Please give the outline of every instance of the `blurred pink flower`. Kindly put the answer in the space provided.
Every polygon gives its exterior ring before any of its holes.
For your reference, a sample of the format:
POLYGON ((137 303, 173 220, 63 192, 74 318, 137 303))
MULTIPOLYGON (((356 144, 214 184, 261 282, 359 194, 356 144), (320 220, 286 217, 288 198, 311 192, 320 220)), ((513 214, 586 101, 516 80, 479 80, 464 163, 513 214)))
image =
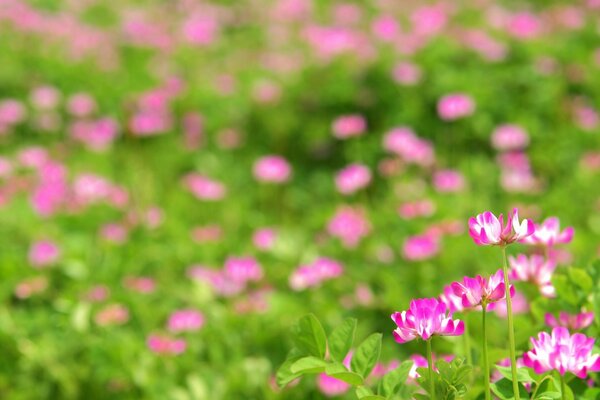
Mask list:
MULTIPOLYGON (((322 393, 328 397, 332 397, 341 395, 347 392, 350 389, 351 385, 345 382, 329 376, 324 373, 320 373, 317 378, 317 387, 322 393)), ((343 364, 347 367, 345 368, 350 368, 350 364, 352 356, 352 351, 345 357, 343 364)))
POLYGON ((511 124, 505 124, 497 127, 492 134, 491 140, 492 142, 492 146, 497 150, 502 151, 523 150, 529 143, 529 136, 523 128, 517 125, 511 124))
POLYGON ((399 206, 397 211, 400 216, 405 219, 411 219, 419 217, 427 217, 431 216, 435 212, 436 208, 435 204, 429 200, 420 200, 418 201, 408 202, 403 204, 399 206))
POLYGON ((187 344, 184 339, 176 339, 163 335, 153 334, 148 337, 147 341, 147 345, 149 349, 153 352, 157 354, 166 355, 178 355, 182 353, 186 350, 187 344))
POLYGON ((77 93, 70 96, 67 101, 67 108, 68 112, 72 115, 80 118, 89 116, 95 112, 97 106, 95 101, 93 97, 86 93, 77 93))
POLYGON ((385 134, 383 141, 383 146, 385 150, 396 154, 409 163, 414 163, 423 166, 427 166, 432 164, 435 158, 433 147, 429 141, 419 138, 410 128, 404 127, 399 127, 391 130, 385 134))
POLYGON ((443 292, 439 297, 438 295, 438 300, 446 305, 448 309, 450 314, 454 314, 456 312, 461 312, 465 309, 462 303, 462 295, 456 295, 451 285, 444 286, 443 292))
POLYGON ((119 132, 119 128, 117 122, 110 118, 103 118, 95 121, 86 121, 82 120, 73 122, 70 128, 70 135, 76 140, 84 144, 89 149, 93 151, 100 152, 107 150, 116 138, 119 132))
POLYGON ((227 192, 226 188, 222 183, 197 173, 189 173, 183 178, 183 182, 186 188, 199 200, 211 201, 215 201, 223 199, 227 192))
POLYGON ((410 17, 410 20, 412 24, 412 28, 414 33, 421 36, 433 36, 441 32, 445 27, 447 23, 448 17, 447 13, 441 4, 437 4, 435 5, 431 5, 423 6, 415 10, 410 17))
POLYGON ((156 282, 153 278, 149 277, 141 276, 129 276, 124 278, 123 283, 124 287, 128 289, 139 293, 146 294, 153 293, 156 289, 156 282))
POLYGON ((372 31, 375 37, 383 41, 393 41, 397 36, 399 32, 400 28, 398 21, 394 17, 390 15, 382 15, 374 20, 371 26, 372 31))
POLYGON ((369 185, 372 177, 370 169, 364 165, 355 163, 347 166, 341 170, 336 174, 335 181, 338 192, 345 195, 349 195, 369 185))
MULTIPOLYGON (((506 298, 505 293, 505 285, 502 268, 488 278, 484 278, 479 275, 474 278, 464 277, 462 283, 458 282, 451 283, 451 286, 456 296, 461 296, 463 308, 471 308, 497 302, 506 298)), ((515 292, 513 284, 510 287, 510 294, 512 298, 515 292)))
POLYGON ((107 223, 102 226, 100 230, 100 236, 105 240, 115 244, 123 244, 127 241, 128 237, 128 230, 126 226, 120 223, 107 223))
POLYGON ((588 327, 593 323, 594 317, 594 312, 583 312, 575 314, 570 314, 566 312, 562 311, 559 314, 558 320, 554 315, 550 313, 545 313, 545 322, 548 327, 555 328, 561 326, 575 331, 584 329, 588 327))
POLYGON ((287 182, 290 178, 292 170, 290 164, 281 156, 272 155, 262 157, 254 163, 253 172, 256 179, 261 182, 278 183, 282 183, 287 182))
POLYGON ((440 302, 434 298, 428 298, 426 299, 415 299, 410 302, 409 310, 400 312, 396 312, 391 315, 392 320, 396 323, 397 327, 393 333, 394 339, 399 343, 404 343, 419 338, 425 340, 429 340, 433 335, 450 336, 458 336, 464 334, 464 322, 460 320, 453 320, 447 313, 447 308, 445 304, 440 302))
POLYGON ((59 247, 53 242, 48 240, 41 240, 43 241, 38 241, 32 244, 29 250, 29 254, 28 256, 30 265, 36 268, 41 268, 49 266, 57 262, 61 254, 59 247))
POLYGON ((253 257, 235 257, 231 256, 226 259, 223 270, 226 277, 235 282, 238 282, 244 284, 251 281, 258 281, 262 279, 263 275, 263 271, 259 263, 253 257))
POLYGON ((10 126, 15 125, 24 121, 26 117, 26 109, 24 105, 20 101, 11 99, 7 99, 0 101, 0 125, 6 125, 10 126))
POLYGON ((339 238, 344 246, 347 248, 353 248, 357 246, 361 240, 369 234, 371 229, 369 221, 365 216, 365 212, 359 208, 354 208, 350 206, 342 206, 337 209, 335 214, 330 220, 327 226, 327 231, 331 236, 339 238))
POLYGON ((509 256, 509 263, 511 268, 510 272, 510 276, 513 280, 530 282, 536 285, 544 296, 549 297, 555 297, 555 290, 551 281, 553 273, 556 268, 556 262, 552 259, 547 259, 543 256, 535 254, 528 257, 520 253, 517 257, 509 256))
POLYGON ((204 325, 205 319, 203 314, 196 310, 190 309, 185 309, 181 310, 178 310, 172 313, 169 317, 167 324, 167 328, 170 332, 174 333, 185 332, 193 332, 197 331, 204 325))
POLYGON ((446 121, 451 121, 472 115, 475 110, 475 102, 469 95, 461 93, 452 93, 442 97, 438 102, 437 107, 438 114, 440 118, 446 121))
POLYGON ((518 212, 516 208, 508 215, 506 225, 504 224, 502 213, 498 218, 488 211, 485 212, 469 219, 469 234, 477 245, 506 245, 525 238, 533 234, 535 229, 533 223, 529 220, 525 219, 519 223, 518 212))
POLYGON ((201 11, 200 13, 194 14, 188 17, 183 23, 181 28, 183 37, 185 41, 191 44, 199 46, 206 46, 212 44, 217 38, 219 31, 219 23, 216 17, 201 11))
POLYGON ((293 271, 289 279, 290 287, 294 290, 299 291, 320 285, 324 281, 336 278, 342 275, 344 271, 342 264, 335 260, 323 257, 322 257, 308 265, 299 266, 295 271, 293 271))
POLYGON ((341 139, 345 139, 357 136, 360 136, 364 134, 366 130, 366 122, 365 118, 361 115, 357 114, 350 114, 346 115, 343 115, 334 120, 332 127, 333 134, 336 138, 341 139))
POLYGON ((403 257, 410 261, 417 261, 429 259, 433 257, 439 253, 439 243, 437 238, 430 235, 418 235, 407 238, 402 247, 403 257))
POLYGON ((22 300, 43 292, 48 288, 48 279, 44 276, 36 276, 22 281, 17 284, 14 291, 16 297, 22 300))
POLYGON ((507 32, 517 39, 529 39, 534 38, 540 35, 542 31, 542 25, 540 19, 534 14, 527 12, 519 12, 510 16, 506 27, 507 32))
POLYGON ((541 224, 535 224, 535 232, 530 236, 524 239, 522 242, 533 245, 540 245, 550 247, 552 247, 557 244, 563 244, 570 243, 574 235, 574 227, 566 227, 561 233, 560 228, 560 220, 556 217, 549 217, 541 224))
POLYGON ((221 240, 223 236, 223 230, 220 225, 214 224, 209 225, 201 226, 193 228, 191 232, 191 236, 194 241, 198 243, 213 242, 217 242, 221 240))
POLYGON ((121 325, 125 323, 129 320, 129 313, 128 309, 124 306, 120 304, 111 304, 106 306, 95 315, 94 320, 96 324, 100 326, 121 325))
MULTIPOLYGON (((516 292, 513 297, 511 294, 512 306, 512 312, 514 315, 527 313, 529 310, 529 304, 525 295, 521 292, 516 292)), ((488 310, 493 311, 500 317, 506 319, 508 314, 506 304, 506 302, 501 301, 489 305, 488 310)))
POLYGON ((393 79, 398 83, 403 85, 410 86, 418 84, 421 79, 422 75, 422 71, 420 67, 416 64, 408 61, 404 61, 396 64, 393 69, 392 74, 393 79))
POLYGON ((268 250, 272 248, 275 243, 277 236, 277 234, 275 230, 271 228, 262 228, 254 231, 252 238, 253 243, 256 248, 260 250, 268 250))
POLYGON ((17 158, 21 165, 27 168, 39 169, 50 160, 46 148, 34 146, 25 148, 18 153, 17 158))
POLYGON ((194 150, 200 147, 202 143, 203 136, 204 120, 201 114, 194 112, 188 112, 183 116, 182 125, 184 137, 184 142, 187 150, 194 150))
POLYGON ((523 360, 525 365, 533 369, 538 374, 553 370, 558 371, 562 376, 567 372, 571 372, 581 379, 586 378, 589 372, 593 372, 600 371, 600 354, 591 355, 595 339, 587 337, 580 333, 570 334, 566 327, 557 327, 553 329, 551 334, 544 332, 539 333, 537 340, 535 338, 531 338, 533 349, 523 354, 523 360))
POLYGON ((433 185, 436 191, 443 193, 460 192, 465 186, 465 180, 463 175, 459 171, 447 169, 445 170, 436 171, 433 176, 433 185))
POLYGON ((31 92, 30 99, 31 102, 34 107, 39 110, 50 110, 55 109, 60 101, 61 97, 60 92, 56 88, 49 86, 41 86, 36 88, 31 92))

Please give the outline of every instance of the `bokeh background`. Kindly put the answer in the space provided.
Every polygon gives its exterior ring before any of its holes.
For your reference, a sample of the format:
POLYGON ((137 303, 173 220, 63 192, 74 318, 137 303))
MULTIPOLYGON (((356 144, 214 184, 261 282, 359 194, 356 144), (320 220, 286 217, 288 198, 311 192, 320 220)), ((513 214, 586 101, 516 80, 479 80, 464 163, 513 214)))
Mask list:
MULTIPOLYGON (((274 373, 290 349, 289 328, 300 316, 313 311, 329 330, 348 316, 360 319, 358 337, 376 331, 384 333, 383 362, 403 358, 421 350, 417 343, 401 347, 392 342, 390 312, 405 309, 411 298, 437 296, 447 284, 463 276, 493 272, 502 265, 498 251, 474 246, 466 231, 467 218, 489 209, 498 214, 519 206, 520 215, 538 222, 553 215, 576 230, 574 241, 555 255, 563 265, 587 266, 600 252, 600 2, 596 0, 517 2, 483 0, 423 2, 387 1, 266 0, 200 1, 0 0, 0 396, 7 399, 305 399, 325 396, 311 378, 283 391, 274 384, 274 373)), ((516 337, 521 345, 544 324, 541 315, 527 314, 516 337)), ((437 343, 439 353, 452 352, 452 341, 437 343)), ((500 315, 491 320, 500 333, 505 324, 500 315)), ((504 349, 504 338, 498 333, 493 347, 504 349)))

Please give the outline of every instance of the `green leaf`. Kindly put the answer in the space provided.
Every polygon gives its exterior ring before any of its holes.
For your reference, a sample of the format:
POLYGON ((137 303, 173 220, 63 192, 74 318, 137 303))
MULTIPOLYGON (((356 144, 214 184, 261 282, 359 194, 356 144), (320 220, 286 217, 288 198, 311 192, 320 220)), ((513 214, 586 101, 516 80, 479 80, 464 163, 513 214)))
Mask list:
MULTIPOLYGON (((498 396, 502 400, 510 400, 515 398, 513 390, 513 385, 512 381, 505 378, 491 384, 491 391, 498 396)), ((528 399, 529 397, 528 393, 524 386, 519 383, 519 393, 521 399, 528 399)))
POLYGON ((357 320, 352 318, 348 318, 330 334, 328 342, 329 348, 329 353, 332 359, 336 361, 342 362, 348 353, 353 343, 357 324, 357 320))
POLYGON ((414 362, 410 360, 406 360, 395 369, 386 373, 382 380, 382 391, 385 396, 390 396, 397 393, 399 389, 406 381, 411 368, 414 362))
POLYGON ((533 399, 537 399, 545 394, 550 393, 558 393, 558 389, 560 385, 556 386, 556 384, 552 375, 546 375, 541 378, 539 382, 538 381, 533 390, 533 399))
MULTIPOLYGON (((529 372, 526 368, 517 368, 517 382, 523 382, 530 383, 534 381, 529 372)), ((503 377, 511 381, 512 381, 512 371, 510 366, 508 367, 500 366, 496 366, 496 369, 501 373, 503 377)))
POLYGON ((328 364, 325 369, 325 373, 329 376, 338 379, 347 383, 351 385, 356 386, 362 385, 364 381, 362 377, 354 372, 348 371, 344 365, 340 363, 336 362, 328 364))
POLYGON ((380 357, 382 334, 380 333, 373 333, 358 346, 353 355, 351 362, 351 370, 366 378, 368 376, 380 357))
POLYGON ((295 374, 306 374, 324 372, 325 368, 328 364, 327 362, 321 359, 311 356, 301 358, 293 363, 290 368, 291 372, 295 374))
POLYGON ((368 396, 372 396, 374 395, 373 391, 369 388, 365 386, 358 386, 355 391, 356 396, 360 399, 362 399, 368 396))
POLYGON ((291 370, 291 366, 302 357, 292 357, 288 359, 281 365, 276 374, 276 382, 278 386, 282 388, 286 386, 288 383, 301 376, 301 373, 293 373, 291 370))
POLYGON ((314 356, 323 359, 326 351, 326 336, 321 324, 314 314, 308 314, 300 319, 297 324, 293 327, 292 331, 297 347, 306 354, 314 356))
POLYGON ((386 398, 378 395, 368 395, 370 396, 359 397, 360 400, 386 400, 386 398))
POLYGON ((580 287, 583 291, 588 292, 592 289, 593 285, 592 278, 587 274, 585 270, 578 268, 574 268, 572 267, 568 269, 568 274, 571 281, 576 285, 580 287))
POLYGON ((554 392, 548 391, 550 392, 536 393, 536 395, 535 400, 554 400, 559 399, 562 397, 560 392, 554 392))
POLYGON ((576 306, 578 302, 578 297, 575 288, 570 283, 566 277, 562 275, 554 275, 552 279, 552 283, 555 288, 557 293, 557 297, 563 299, 570 304, 576 306))

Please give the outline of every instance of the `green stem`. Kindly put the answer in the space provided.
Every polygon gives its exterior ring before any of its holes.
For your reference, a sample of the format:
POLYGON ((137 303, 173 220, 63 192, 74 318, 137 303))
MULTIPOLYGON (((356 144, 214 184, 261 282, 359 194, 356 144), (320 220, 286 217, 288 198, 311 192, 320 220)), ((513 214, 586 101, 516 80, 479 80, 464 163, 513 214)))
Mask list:
POLYGON ((486 313, 487 305, 482 303, 482 323, 483 341, 482 345, 483 359, 483 367, 485 390, 485 400, 491 400, 490 387, 490 378, 489 363, 487 341, 486 316, 487 312, 486 313))
POLYGON ((567 396, 566 395, 566 385, 565 380, 563 375, 561 373, 560 377, 561 385, 561 392, 562 400, 566 400, 567 396))
POLYGON ((517 372, 516 359, 514 329, 513 321, 512 304, 510 293, 510 283, 508 275, 508 266, 506 252, 506 247, 502 245, 503 259, 503 266, 505 289, 507 312, 508 325, 509 347, 511 366, 513 390, 514 395, 516 400, 520 400, 517 372))
POLYGON ((432 355, 431 344, 432 338, 430 338, 430 339, 426 341, 427 349, 428 371, 429 375, 430 387, 431 400, 436 400, 435 391, 435 386, 433 376, 433 368, 432 355))

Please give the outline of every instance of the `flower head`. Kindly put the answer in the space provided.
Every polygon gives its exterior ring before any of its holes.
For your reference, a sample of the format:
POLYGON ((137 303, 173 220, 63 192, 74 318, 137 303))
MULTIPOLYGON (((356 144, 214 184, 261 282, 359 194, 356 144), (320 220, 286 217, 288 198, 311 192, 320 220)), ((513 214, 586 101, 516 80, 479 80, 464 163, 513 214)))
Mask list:
POLYGON ((543 256, 535 254, 528 257, 523 254, 519 254, 516 258, 509 255, 509 263, 511 267, 510 278, 519 281, 529 281, 539 287, 541 293, 547 297, 555 297, 555 289, 551 282, 552 275, 556 267, 556 263, 551 259, 545 259, 543 256))
POLYGON ((574 314, 570 314, 566 312, 562 311, 559 314, 558 320, 554 315, 550 313, 545 313, 545 323, 550 327, 555 328, 560 326, 565 327, 571 330, 581 330, 586 328, 591 325, 594 319, 594 312, 585 312, 574 314))
POLYGON ((280 156, 274 155, 269 155, 261 158, 256 161, 253 167, 253 172, 256 179, 261 182, 278 183, 284 183, 290 179, 292 172, 292 168, 286 159, 280 156))
POLYGON ((574 235, 574 227, 567 227, 561 233, 559 219, 555 217, 549 217, 541 224, 536 224, 534 233, 523 240, 524 243, 535 245, 541 245, 551 247, 557 244, 570 243, 574 235))
POLYGON ((530 338, 534 348, 524 354, 523 359, 525 365, 534 369, 536 373, 540 374, 550 370, 557 370, 562 376, 567 372, 571 372, 581 379, 585 378, 588 372, 600 371, 600 355, 596 354, 592 356, 592 350, 595 340, 580 333, 570 334, 566 327, 555 327, 551 334, 544 332, 539 333, 537 340, 534 338, 530 338))
POLYGON ((174 333, 188 331, 196 331, 200 329, 204 324, 204 315, 198 311, 191 309, 184 309, 182 310, 178 310, 172 313, 169 317, 167 324, 167 328, 169 331, 174 333))
POLYGON ((535 230, 534 225, 530 220, 525 219, 519 223, 518 212, 516 208, 508 216, 506 226, 504 223, 502 213, 498 218, 489 211, 483 213, 469 219, 469 233, 477 245, 506 245, 525 238, 532 235, 535 230))
POLYGON ((346 167, 337 173, 335 178, 335 182, 338 192, 345 195, 350 195, 365 187, 370 183, 372 175, 370 169, 364 165, 355 163, 346 167))
POLYGON ((409 310, 394 313, 390 316, 397 326, 393 333, 395 340, 399 343, 405 343, 419 337, 424 340, 429 340, 433 335, 450 336, 456 336, 464 334, 464 322, 460 320, 453 320, 447 313, 447 308, 445 304, 434 298, 428 298, 426 299, 416 299, 411 301, 409 310))
MULTIPOLYGON (((455 295, 461 297, 463 307, 467 308, 494 303, 505 298, 505 284, 502 270, 501 269, 488 278, 483 278, 480 274, 474 278, 466 277, 463 278, 463 283, 457 282, 452 283, 451 287, 455 295)), ((514 295, 514 288, 511 284, 510 289, 511 298, 514 295)))

